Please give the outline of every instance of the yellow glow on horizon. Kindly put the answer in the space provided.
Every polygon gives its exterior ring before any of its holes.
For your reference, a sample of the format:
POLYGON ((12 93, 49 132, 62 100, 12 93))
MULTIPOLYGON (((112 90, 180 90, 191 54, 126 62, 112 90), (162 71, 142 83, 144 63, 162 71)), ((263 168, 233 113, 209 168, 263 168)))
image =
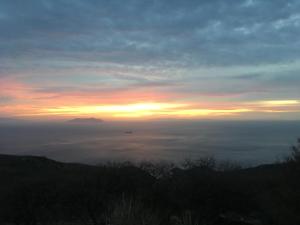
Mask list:
POLYGON ((169 115, 184 116, 209 116, 226 115, 230 115, 240 113, 250 112, 253 110, 249 109, 243 108, 240 108, 236 109, 185 109, 172 112, 168 112, 169 115))
POLYGON ((111 105, 91 106, 69 107, 61 107, 44 109, 42 114, 47 115, 62 115, 66 116, 75 115, 94 115, 106 117, 134 118, 147 117, 163 117, 167 116, 184 117, 219 116, 226 115, 230 115, 247 112, 251 112, 252 110, 247 108, 225 109, 213 109, 189 108, 189 105, 185 104, 165 103, 135 103, 137 104, 117 105, 111 105))
POLYGON ((264 101, 258 102, 262 105, 269 106, 280 106, 295 105, 300 104, 300 101, 296 100, 272 100, 268 101, 264 101))
POLYGON ((68 106, 40 106, 40 108, 33 108, 31 107, 27 108, 24 106, 17 110, 18 116, 33 117, 81 117, 92 116, 110 119, 120 118, 124 119, 163 118, 224 118, 232 116, 240 116, 244 113, 245 117, 255 115, 255 113, 266 113, 270 114, 281 113, 289 113, 299 112, 300 101, 296 100, 272 100, 268 101, 261 101, 244 103, 240 103, 224 105, 222 107, 214 104, 202 103, 180 103, 148 102, 120 104, 83 105, 75 106, 70 105, 68 106))
POLYGON ((71 115, 76 114, 80 115, 87 114, 101 114, 113 116, 118 117, 138 117, 151 115, 156 114, 160 112, 165 110, 169 110, 185 106, 185 104, 158 103, 135 103, 137 104, 117 105, 111 105, 91 106, 69 107, 62 107, 46 109, 43 112, 56 115, 71 115))

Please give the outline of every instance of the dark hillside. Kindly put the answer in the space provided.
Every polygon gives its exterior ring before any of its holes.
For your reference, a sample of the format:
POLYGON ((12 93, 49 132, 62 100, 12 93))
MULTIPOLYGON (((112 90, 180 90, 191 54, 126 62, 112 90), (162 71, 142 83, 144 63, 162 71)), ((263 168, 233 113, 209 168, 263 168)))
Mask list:
POLYGON ((300 224, 300 217, 298 213, 300 209, 300 164, 294 161, 279 164, 267 165, 246 169, 236 169, 225 171, 216 170, 210 167, 195 165, 185 168, 170 167, 168 174, 164 172, 154 177, 151 171, 141 166, 135 166, 129 163, 95 166, 67 163, 62 163, 41 157, 0 155, 0 220, 1 224, 31 225, 42 224, 101 224, 122 225, 161 224, 165 225, 214 224, 266 224, 291 225, 300 224))

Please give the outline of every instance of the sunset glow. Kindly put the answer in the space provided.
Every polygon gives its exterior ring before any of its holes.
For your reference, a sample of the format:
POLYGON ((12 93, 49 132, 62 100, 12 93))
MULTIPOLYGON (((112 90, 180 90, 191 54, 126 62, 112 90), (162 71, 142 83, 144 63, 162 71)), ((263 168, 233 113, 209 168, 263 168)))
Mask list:
POLYGON ((143 104, 139 104, 117 105, 111 105, 93 106, 71 107, 62 107, 46 109, 44 110, 46 115, 48 114, 57 115, 96 115, 101 116, 101 115, 105 116, 120 117, 138 117, 154 115, 159 114, 166 110, 173 110, 184 105, 179 104, 155 103, 145 103, 143 104))
POLYGON ((274 100, 272 101, 262 101, 261 103, 262 105, 271 106, 284 106, 295 105, 299 105, 300 103, 300 101, 294 100, 274 100))
POLYGON ((93 7, 93 3, 88 0, 77 3, 66 3, 66 7, 59 7, 50 1, 31 2, 27 8, 11 1, 0 2, 0 118, 60 119, 83 116, 90 116, 111 119, 185 118, 250 119, 269 119, 296 120, 300 119, 300 58, 298 42, 299 21, 297 7, 287 6, 291 16, 282 18, 280 13, 266 18, 261 16, 270 13, 269 4, 258 1, 239 1, 232 6, 221 2, 180 4, 177 2, 171 5, 164 1, 151 7, 135 2, 128 3, 128 8, 120 4, 106 2, 107 7, 93 7), (221 9, 222 18, 212 16, 221 13, 213 9, 221 9), (243 13, 249 10, 248 14, 243 13))
POLYGON ((155 103, 154 103, 147 103, 143 104, 116 105, 96 106, 74 107, 62 107, 46 109, 44 111, 44 115, 92 115, 108 117, 112 116, 113 117, 152 117, 172 116, 179 117, 189 117, 212 116, 229 115, 252 111, 249 109, 184 109, 189 106, 186 104, 155 103))
POLYGON ((164 91, 163 88, 151 87, 142 89, 138 88, 131 90, 97 90, 78 91, 68 90, 61 92, 50 88, 46 91, 41 91, 39 87, 21 82, 14 79, 2 79, 0 84, 2 99, 8 99, 1 106, 1 115, 6 117, 10 116, 35 118, 39 117, 54 118, 89 116, 112 119, 141 118, 209 118, 245 118, 258 117, 255 115, 269 115, 272 119, 272 115, 278 116, 288 114, 298 115, 300 112, 300 101, 295 99, 284 99, 262 100, 245 101, 239 100, 234 96, 229 96, 229 101, 227 96, 222 97, 213 95, 204 97, 200 94, 198 96, 193 93, 187 94, 174 91, 164 91))
POLYGON ((81 106, 57 106, 53 107, 45 105, 44 106, 34 107, 23 105, 11 107, 3 107, 4 111, 5 112, 13 114, 19 117, 46 117, 50 118, 57 117, 90 117, 90 116, 102 118, 124 118, 122 119, 131 118, 211 118, 227 118, 245 115, 249 113, 264 113, 273 114, 294 112, 298 112, 300 104, 294 103, 292 105, 292 101, 277 101, 273 101, 264 103, 260 102, 252 102, 251 104, 237 103, 234 105, 225 105, 222 107, 208 103, 199 105, 191 103, 162 103, 154 102, 144 103, 122 104, 85 105, 81 106))

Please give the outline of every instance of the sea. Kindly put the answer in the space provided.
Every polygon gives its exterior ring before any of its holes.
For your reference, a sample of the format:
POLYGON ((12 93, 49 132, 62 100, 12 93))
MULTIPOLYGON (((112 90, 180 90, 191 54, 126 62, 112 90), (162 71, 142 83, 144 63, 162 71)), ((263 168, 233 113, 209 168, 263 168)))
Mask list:
POLYGON ((205 157, 213 157, 220 162, 227 161, 244 164, 249 166, 277 162, 286 159, 291 153, 291 146, 295 144, 300 136, 300 121, 221 121, 207 120, 203 121, 193 120, 159 120, 157 121, 128 121, 124 122, 108 121, 96 123, 74 123, 65 121, 55 122, 0 122, 0 154, 26 155, 43 156, 56 160, 66 162, 74 162, 92 164, 97 164, 109 161, 127 161, 138 162, 145 161, 160 162, 165 161, 179 163, 187 159, 194 160, 205 157))

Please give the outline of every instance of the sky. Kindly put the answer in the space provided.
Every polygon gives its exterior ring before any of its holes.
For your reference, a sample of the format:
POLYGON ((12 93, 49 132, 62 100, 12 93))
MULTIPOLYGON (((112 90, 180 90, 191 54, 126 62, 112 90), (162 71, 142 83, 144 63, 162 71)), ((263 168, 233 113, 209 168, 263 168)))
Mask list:
POLYGON ((300 0, 129 0, 0 0, 0 117, 40 119, 50 119, 80 117, 92 117, 112 119, 185 118, 232 119, 269 119, 296 120, 300 118, 300 0))

